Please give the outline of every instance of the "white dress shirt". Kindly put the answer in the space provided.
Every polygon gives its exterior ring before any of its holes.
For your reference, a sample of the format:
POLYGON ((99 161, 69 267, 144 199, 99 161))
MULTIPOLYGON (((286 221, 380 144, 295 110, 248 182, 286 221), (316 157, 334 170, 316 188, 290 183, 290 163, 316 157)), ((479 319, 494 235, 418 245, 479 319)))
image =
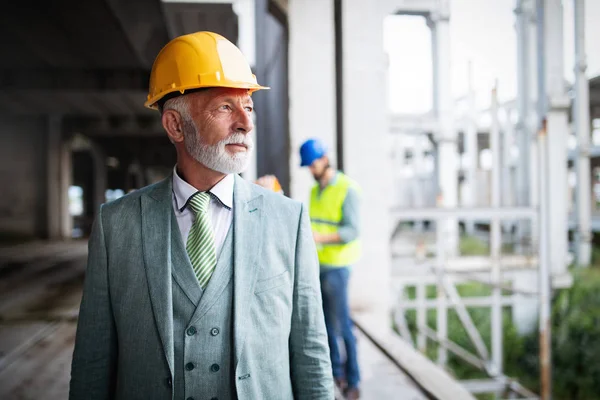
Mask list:
MULTIPOLYGON (((233 201, 234 175, 229 174, 213 187, 209 191, 211 198, 208 210, 214 235, 216 254, 219 255, 221 249, 233 220, 233 201)), ((199 191, 185 181, 178 174, 175 166, 173 173, 173 207, 177 220, 184 246, 187 244, 187 240, 193 223, 196 217, 193 211, 187 205, 189 198, 199 191)))

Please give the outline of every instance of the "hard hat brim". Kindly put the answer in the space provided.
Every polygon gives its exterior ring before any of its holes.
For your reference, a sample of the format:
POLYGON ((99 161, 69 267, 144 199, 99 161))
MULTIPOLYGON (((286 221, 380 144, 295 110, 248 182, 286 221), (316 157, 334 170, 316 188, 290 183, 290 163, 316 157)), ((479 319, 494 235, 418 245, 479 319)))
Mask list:
POLYGON ((219 87, 224 88, 247 89, 251 94, 256 91, 261 90, 269 90, 270 87, 263 86, 256 84, 250 84, 245 82, 239 83, 232 82, 218 85, 191 85, 186 87, 176 88, 169 90, 167 90, 147 100, 143 105, 149 109, 158 110, 158 102, 164 97, 172 93, 179 92, 183 95, 187 93, 184 92, 194 89, 209 88, 214 88, 219 87))

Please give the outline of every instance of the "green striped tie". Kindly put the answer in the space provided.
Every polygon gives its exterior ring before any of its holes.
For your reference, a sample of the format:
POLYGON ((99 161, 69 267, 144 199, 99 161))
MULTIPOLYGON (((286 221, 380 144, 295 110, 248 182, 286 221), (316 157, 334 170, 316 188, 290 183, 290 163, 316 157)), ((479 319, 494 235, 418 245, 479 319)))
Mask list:
POLYGON ((204 289, 208 283, 213 272, 216 266, 216 253, 213 232, 208 212, 208 208, 210 201, 210 195, 205 192, 199 192, 189 199, 189 205, 196 216, 188 237, 186 249, 193 268, 200 285, 204 289))

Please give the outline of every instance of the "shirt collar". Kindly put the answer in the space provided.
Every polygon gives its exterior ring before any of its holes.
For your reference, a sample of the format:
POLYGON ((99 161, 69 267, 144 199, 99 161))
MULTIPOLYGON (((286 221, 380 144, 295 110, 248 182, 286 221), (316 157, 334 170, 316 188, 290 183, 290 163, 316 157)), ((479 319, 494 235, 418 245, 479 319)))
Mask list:
MULTIPOLYGON (((233 208, 233 192, 235 179, 233 174, 229 174, 208 191, 212 197, 217 200, 223 206, 230 210, 233 208)), ((198 192, 198 190, 184 180, 178 175, 176 165, 173 171, 173 192, 175 197, 177 209, 181 212, 186 207, 187 203, 192 196, 198 192)))

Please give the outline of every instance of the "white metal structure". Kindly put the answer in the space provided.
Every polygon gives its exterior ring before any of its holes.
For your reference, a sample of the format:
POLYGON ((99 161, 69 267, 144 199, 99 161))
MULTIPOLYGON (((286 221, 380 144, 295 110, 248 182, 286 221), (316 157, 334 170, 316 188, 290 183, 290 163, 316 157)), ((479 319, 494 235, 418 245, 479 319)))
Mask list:
MULTIPOLYGON (((504 376, 502 362, 502 306, 509 306, 524 310, 529 320, 540 317, 542 380, 542 399, 551 399, 550 308, 551 288, 570 285, 570 277, 566 270, 569 260, 567 245, 567 165, 566 140, 569 133, 567 113, 570 104, 564 79, 563 53, 562 6, 560 0, 517 0, 515 10, 519 57, 518 67, 519 87, 516 108, 505 108, 508 122, 500 124, 497 117, 500 106, 493 94, 488 131, 492 156, 490 202, 487 208, 477 208, 474 194, 483 189, 476 186, 476 173, 470 169, 463 171, 471 192, 466 191, 460 206, 456 202, 449 208, 396 208, 391 212, 396 221, 436 221, 435 262, 417 261, 410 265, 393 265, 392 269, 399 300, 395 315, 398 327, 403 337, 412 342, 404 316, 405 310, 414 309, 419 330, 415 346, 424 352, 427 336, 439 342, 438 363, 445 366, 448 350, 488 372, 494 382, 468 382, 472 392, 497 391, 510 387, 525 397, 536 397, 504 376), (488 221, 490 229, 490 256, 476 260, 457 257, 447 251, 446 243, 455 237, 449 229, 457 220, 464 221, 467 232, 474 233, 474 222, 488 221), (470 354, 447 339, 447 308, 455 309, 478 354, 470 354), (492 327, 491 348, 487 349, 469 316, 467 307, 490 307, 492 327), (513 256, 511 261, 500 254, 503 238, 501 221, 518 222, 518 250, 527 254, 513 256), (492 287, 491 297, 461 299, 454 285, 466 281, 477 281, 492 287), (514 133, 519 150, 514 204, 508 183, 512 176, 510 144, 514 133), (437 332, 426 326, 426 309, 437 308, 437 332), (436 284, 438 296, 434 301, 426 299, 426 286, 436 284), (406 286, 415 286, 417 298, 408 301, 403 293, 406 286), (516 112, 517 122, 513 131, 511 112, 516 112), (512 295, 502 295, 502 290, 510 290, 512 295), (515 274, 522 274, 522 279, 515 279, 515 274), (454 221, 450 226, 441 221, 454 221)), ((573 0, 575 7, 576 73, 574 117, 578 141, 577 154, 577 260, 580 265, 590 264, 590 177, 589 154, 590 133, 588 81, 585 75, 583 0, 573 0)), ((434 80, 434 114, 415 118, 393 116, 391 132, 412 135, 430 133, 439 148, 437 165, 444 165, 438 176, 441 194, 449 192, 443 188, 452 173, 455 177, 454 164, 444 164, 457 155, 457 149, 449 156, 452 140, 446 140, 453 124, 443 119, 451 113, 440 112, 440 92, 439 71, 434 80)), ((467 116, 459 122, 463 132, 466 156, 473 160, 473 150, 478 155, 476 119, 469 92, 467 116)), ((440 37, 434 33, 434 64, 445 54, 435 41, 440 37)), ((440 1, 439 5, 443 15, 449 15, 448 4, 440 1)))

